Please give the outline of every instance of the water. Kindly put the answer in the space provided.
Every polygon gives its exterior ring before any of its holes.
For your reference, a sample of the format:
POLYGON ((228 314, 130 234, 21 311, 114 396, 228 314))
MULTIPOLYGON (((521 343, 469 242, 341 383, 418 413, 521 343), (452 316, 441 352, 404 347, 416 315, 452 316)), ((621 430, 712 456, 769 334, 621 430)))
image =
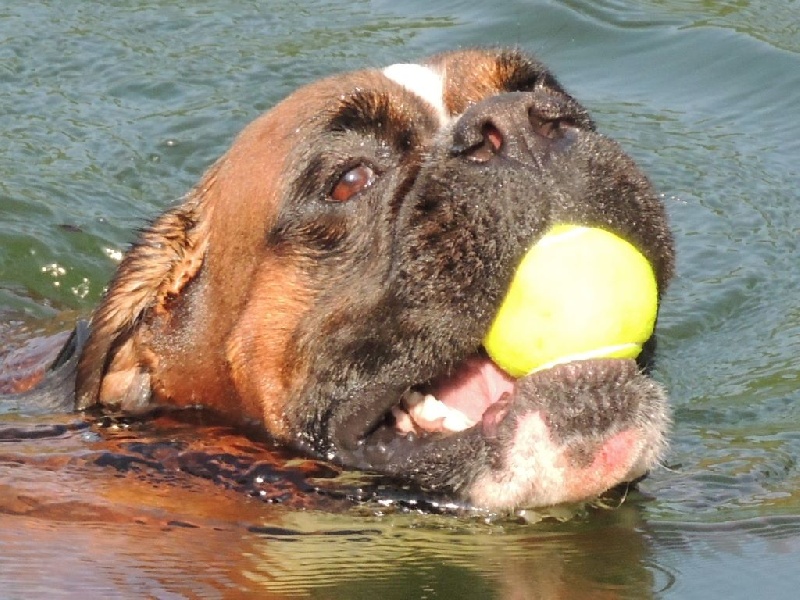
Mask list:
POLYGON ((62 328, 95 305, 134 229, 180 198, 245 123, 300 84, 334 71, 388 64, 459 46, 513 44, 538 54, 595 116, 602 130, 617 138, 648 172, 665 198, 678 241, 678 276, 669 291, 660 322, 661 358, 656 376, 670 388, 676 419, 668 461, 616 510, 594 510, 533 525, 375 508, 304 510, 308 491, 284 482, 341 478, 321 465, 288 464, 280 453, 228 431, 124 428, 112 435, 68 415, 21 415, 0 406, 0 426, 19 435, 0 441, 0 588, 2 597, 229 597, 236 596, 342 598, 795 598, 800 558, 800 212, 797 207, 800 153, 800 6, 794 1, 587 0, 482 2, 313 0, 306 3, 199 1, 178 5, 154 0, 68 3, 6 1, 0 9, 0 328, 10 340, 62 328), (285 477, 258 487, 262 463, 285 477), (237 468, 252 476, 237 484, 237 468))

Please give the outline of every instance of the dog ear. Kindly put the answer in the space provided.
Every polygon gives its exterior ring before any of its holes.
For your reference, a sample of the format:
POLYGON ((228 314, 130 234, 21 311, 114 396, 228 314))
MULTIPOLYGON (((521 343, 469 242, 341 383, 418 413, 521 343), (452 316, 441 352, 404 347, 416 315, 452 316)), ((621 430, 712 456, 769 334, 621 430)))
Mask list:
POLYGON ((146 325, 152 317, 167 312, 170 303, 198 273, 203 263, 208 244, 208 232, 212 208, 209 193, 215 182, 217 168, 212 168, 197 187, 190 192, 181 205, 166 212, 140 233, 139 238, 124 257, 103 299, 91 319, 91 332, 78 363, 76 383, 76 409, 83 409, 99 403, 112 405, 131 410, 144 407, 149 401, 151 392, 146 341, 146 325))

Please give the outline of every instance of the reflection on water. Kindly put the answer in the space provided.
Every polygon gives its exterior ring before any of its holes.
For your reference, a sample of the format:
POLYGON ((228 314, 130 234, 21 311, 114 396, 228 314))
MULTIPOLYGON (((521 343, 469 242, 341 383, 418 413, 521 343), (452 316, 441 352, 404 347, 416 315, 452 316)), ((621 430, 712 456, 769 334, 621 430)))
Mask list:
POLYGON ((800 212, 797 207, 800 155, 800 47, 796 1, 509 1, 501 3, 427 0, 315 0, 304 3, 175 3, 155 1, 85 2, 65 13, 62 3, 9 0, 0 12, 0 239, 0 339, 0 359, 25 336, 66 330, 95 304, 133 230, 183 194, 244 124, 299 84, 336 71, 405 60, 459 46, 511 43, 540 54, 572 91, 592 109, 601 130, 615 137, 643 165, 666 200, 679 246, 678 274, 659 317, 660 355, 656 376, 670 388, 675 418, 669 460, 617 509, 590 509, 532 524, 425 506, 435 514, 416 512, 410 499, 316 461, 299 460, 222 427, 169 421, 89 424, 72 415, 39 414, 16 405, 0 405, 0 597, 131 597, 504 598, 794 598, 800 557, 800 325, 800 212))
POLYGON ((423 597, 426 589, 447 589, 446 597, 510 598, 615 597, 621 592, 631 597, 650 598, 653 576, 641 563, 646 550, 643 539, 631 529, 611 526, 602 531, 595 528, 549 531, 544 527, 529 532, 518 527, 460 526, 454 522, 440 523, 428 519, 392 516, 373 523, 371 530, 340 533, 330 530, 292 539, 261 538, 254 546, 251 577, 269 589, 287 591, 314 589, 318 597, 346 597, 348 592, 364 598, 377 592, 388 598, 423 597), (609 549, 607 534, 619 534, 609 549))
POLYGON ((800 519, 796 515, 717 524, 645 522, 642 510, 653 501, 635 492, 615 507, 545 513, 535 526, 516 518, 461 511, 423 512, 372 485, 318 461, 299 460, 221 426, 203 425, 201 417, 178 421, 167 415, 147 421, 93 422, 66 415, 60 418, 26 417, 7 419, 0 431, 0 546, 0 581, 7 598, 33 594, 78 597, 89 592, 100 597, 170 597, 216 597, 249 593, 263 597, 382 598, 649 598, 680 585, 680 573, 664 565, 663 556, 673 556, 677 565, 695 560, 724 574, 725 560, 770 556, 792 561, 800 550, 800 519))
MULTIPOLYGON (((3 589, 13 594, 34 590, 72 596, 91 589, 98 594, 133 597, 147 590, 158 597, 166 593, 212 597, 226 591, 274 592, 279 597, 309 594, 319 598, 418 597, 446 583, 447 597, 548 598, 572 597, 613 598, 621 590, 632 597, 649 597, 654 576, 646 566, 647 543, 631 521, 638 519, 636 506, 578 514, 563 524, 548 518, 534 527, 516 519, 465 512, 438 515, 410 508, 410 503, 387 502, 386 497, 355 503, 353 478, 343 477, 333 468, 315 461, 294 459, 224 428, 182 423, 167 417, 120 426, 101 421, 94 424, 66 415, 61 419, 20 418, 0 428, 0 462, 6 483, 0 485, 0 573, 14 573, 10 581, 0 574, 3 589)), ((362 498, 368 485, 359 487, 362 498)))

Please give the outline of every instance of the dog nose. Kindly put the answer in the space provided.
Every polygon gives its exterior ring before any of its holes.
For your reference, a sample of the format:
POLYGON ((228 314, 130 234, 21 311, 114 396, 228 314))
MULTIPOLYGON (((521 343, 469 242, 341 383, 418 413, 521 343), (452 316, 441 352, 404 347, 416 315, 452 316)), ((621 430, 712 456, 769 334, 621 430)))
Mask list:
POLYGON ((588 120, 587 116, 573 106, 574 102, 567 96, 542 90, 531 92, 510 92, 491 97, 470 107, 460 118, 455 125, 451 150, 453 155, 461 155, 475 162, 487 162, 497 156, 516 159, 525 162, 537 162, 552 152, 566 149, 574 140, 577 128, 588 120))

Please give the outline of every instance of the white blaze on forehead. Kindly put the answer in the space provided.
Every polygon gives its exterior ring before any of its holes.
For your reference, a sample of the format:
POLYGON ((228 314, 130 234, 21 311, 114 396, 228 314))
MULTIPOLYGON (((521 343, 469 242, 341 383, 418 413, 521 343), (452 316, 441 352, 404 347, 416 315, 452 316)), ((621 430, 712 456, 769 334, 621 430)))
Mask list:
POLYGON ((395 64, 384 68, 382 72, 385 76, 413 93, 432 106, 439 118, 440 124, 445 124, 449 119, 444 103, 444 80, 443 75, 433 68, 424 65, 407 63, 408 64, 395 64))

